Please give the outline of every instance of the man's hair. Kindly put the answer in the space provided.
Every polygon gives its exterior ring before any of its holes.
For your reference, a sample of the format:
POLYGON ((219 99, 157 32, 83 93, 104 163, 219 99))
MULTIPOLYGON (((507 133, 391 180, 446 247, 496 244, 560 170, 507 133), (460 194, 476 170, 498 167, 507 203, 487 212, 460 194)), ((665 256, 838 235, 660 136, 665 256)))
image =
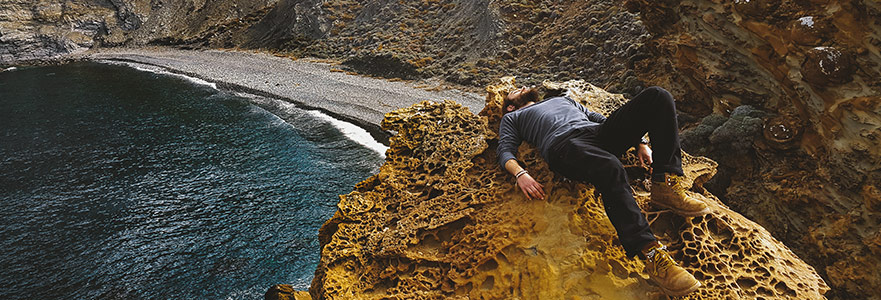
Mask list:
POLYGON ((513 99, 510 99, 507 94, 504 96, 502 106, 502 115, 508 113, 507 109, 506 109, 509 105, 513 105, 519 109, 529 102, 538 102, 541 98, 541 94, 538 89, 534 88, 530 88, 527 92, 521 94, 517 97, 513 99))

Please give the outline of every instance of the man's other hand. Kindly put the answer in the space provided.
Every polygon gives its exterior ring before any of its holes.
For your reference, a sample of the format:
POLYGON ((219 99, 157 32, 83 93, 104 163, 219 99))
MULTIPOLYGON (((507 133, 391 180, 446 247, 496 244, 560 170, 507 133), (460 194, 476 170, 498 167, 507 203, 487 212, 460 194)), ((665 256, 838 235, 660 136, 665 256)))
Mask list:
POLYGON ((520 188, 525 195, 530 199, 544 199, 545 195, 543 190, 543 186, 536 181, 527 173, 517 178, 517 183, 520 188))
POLYGON ((637 155, 640 161, 641 165, 648 167, 651 172, 652 156, 652 151, 648 145, 644 144, 639 144, 637 147, 637 155))

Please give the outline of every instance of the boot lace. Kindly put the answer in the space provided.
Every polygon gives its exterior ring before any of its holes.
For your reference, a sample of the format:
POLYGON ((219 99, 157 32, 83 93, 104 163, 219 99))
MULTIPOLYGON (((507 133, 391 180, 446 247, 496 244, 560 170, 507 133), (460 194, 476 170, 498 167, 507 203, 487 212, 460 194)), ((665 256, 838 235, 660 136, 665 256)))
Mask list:
POLYGON ((682 179, 680 176, 671 175, 667 175, 669 176, 666 176, 666 184, 672 188, 675 191, 683 190, 682 185, 681 187, 682 179))
POLYGON ((663 246, 652 249, 649 253, 646 254, 647 259, 652 262, 654 266, 653 271, 656 276, 661 274, 671 267, 676 265, 676 262, 670 256, 666 251, 666 246, 663 246))
POLYGON ((677 196, 684 197, 685 195, 685 189, 682 185, 683 179, 683 177, 675 175, 669 175, 665 178, 666 183, 677 196))

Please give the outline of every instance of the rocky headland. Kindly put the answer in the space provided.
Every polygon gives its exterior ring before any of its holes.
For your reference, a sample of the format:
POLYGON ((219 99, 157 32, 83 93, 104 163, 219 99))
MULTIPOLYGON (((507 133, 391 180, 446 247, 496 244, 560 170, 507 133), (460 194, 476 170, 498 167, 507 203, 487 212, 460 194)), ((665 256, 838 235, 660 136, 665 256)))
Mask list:
MULTIPOLYGON (((545 200, 526 200, 510 176, 499 169, 494 148, 502 96, 514 87, 510 76, 505 82, 488 87, 487 105, 478 117, 455 102, 424 102, 386 114, 382 126, 399 133, 391 138, 387 158, 379 173, 358 184, 353 192, 341 196, 337 213, 321 227, 319 237, 322 247, 321 260, 310 290, 312 299, 663 299, 667 298, 647 282, 641 261, 627 258, 592 186, 567 180, 549 170, 534 148, 524 144, 519 149, 526 165, 544 185, 548 196, 545 200)), ((683 164, 691 194, 709 203, 714 212, 702 217, 684 218, 648 205, 649 192, 645 188, 646 168, 638 166, 634 155, 623 158, 637 196, 656 234, 673 250, 675 256, 705 284, 687 299, 823 299, 828 287, 818 274, 764 228, 733 211, 701 186, 715 174, 717 164, 709 159, 685 154, 683 164)), ((611 94, 580 80, 560 84, 546 83, 554 89, 568 89, 571 96, 596 112, 608 113, 626 101, 620 94, 611 94)))
POLYGON ((313 57, 335 61, 340 69, 376 76, 409 79, 433 78, 473 88, 482 88, 504 75, 516 75, 521 83, 536 84, 547 78, 560 82, 581 78, 609 91, 629 95, 648 85, 664 86, 676 96, 681 114, 684 150, 718 161, 716 176, 701 185, 718 196, 719 202, 760 225, 816 270, 831 288, 825 295, 832 299, 880 299, 881 292, 873 288, 881 283, 881 139, 881 3, 867 0, 820 0, 752 1, 681 0, 497 1, 475 0, 452 1, 242 0, 202 1, 121 0, 35 1, 12 0, 0 4, 0 65, 5 66, 79 52, 87 49, 126 46, 168 45, 184 48, 222 48, 255 49, 290 58, 313 57))

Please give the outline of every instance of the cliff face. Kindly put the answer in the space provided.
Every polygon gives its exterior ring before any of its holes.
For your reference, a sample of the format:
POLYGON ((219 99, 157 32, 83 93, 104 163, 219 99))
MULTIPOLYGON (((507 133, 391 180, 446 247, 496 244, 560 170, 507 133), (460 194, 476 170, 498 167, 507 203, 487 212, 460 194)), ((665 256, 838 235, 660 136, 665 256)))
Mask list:
MULTIPOLYGON (((493 147, 502 91, 513 87, 510 81, 490 87, 486 107, 479 117, 455 103, 422 103, 387 114, 382 126, 396 132, 380 172, 357 185, 354 192, 341 196, 337 213, 319 230, 323 254, 310 291, 314 299, 377 299, 400 298, 443 299, 556 299, 577 297, 605 299, 664 299, 657 289, 646 282, 641 261, 627 259, 591 185, 564 180, 550 172, 533 147, 524 144, 519 150, 534 177, 544 184, 548 197, 543 201, 525 200, 510 177, 498 167, 493 147)), ((691 193, 708 202, 715 212, 703 217, 685 219, 648 205, 644 181, 635 181, 637 198, 657 235, 671 248, 676 258, 705 284, 691 299, 822 299, 828 288, 816 272, 757 224, 732 211, 700 186, 716 172, 714 161, 685 154, 684 165, 691 193)), ((595 110, 605 113, 623 103, 621 95, 609 94, 591 85, 574 81, 561 84, 574 92, 575 97, 595 110)), ((633 156, 624 161, 633 178, 639 178, 646 170, 636 166, 633 156)))
POLYGON ((639 11, 652 37, 647 43, 653 56, 637 67, 643 80, 678 90, 682 109, 697 115, 709 115, 684 133, 686 150, 716 158, 722 163, 719 190, 733 208, 766 227, 777 237, 783 239, 827 278, 833 287, 832 297, 843 299, 880 299, 881 294, 875 287, 881 285, 881 233, 879 204, 881 200, 881 83, 881 5, 876 1, 673 1, 630 1, 630 8, 639 11), (718 128, 730 134, 719 134, 718 128))
POLYGON ((219 30, 239 26, 251 22, 254 15, 263 16, 274 1, 229 0, 219 1, 189 0, 183 1, 141 0, 44 0, 38 1, 13 0, 0 3, 0 64, 8 64, 20 61, 39 60, 80 51, 97 46, 141 45, 156 44, 182 44, 198 42, 198 38, 207 38, 219 30))
POLYGON ((16 61, 40 59, 91 47, 95 44, 95 37, 106 30, 108 22, 115 22, 115 18, 112 17, 114 10, 106 5, 84 5, 62 1, 45 1, 11 0, 0 4, 0 64, 16 61))

